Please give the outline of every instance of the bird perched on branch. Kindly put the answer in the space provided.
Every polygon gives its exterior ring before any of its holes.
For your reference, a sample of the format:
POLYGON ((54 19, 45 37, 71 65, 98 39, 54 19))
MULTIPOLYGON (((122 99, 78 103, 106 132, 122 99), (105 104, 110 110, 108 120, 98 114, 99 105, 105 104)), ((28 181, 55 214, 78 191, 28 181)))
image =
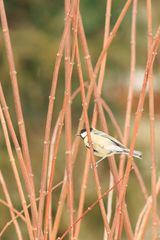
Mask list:
MULTIPOLYGON (((115 154, 124 154, 129 155, 130 150, 117 140, 111 136, 101 131, 97 130, 94 128, 90 128, 90 132, 94 154, 95 155, 102 158, 98 161, 97 161, 96 165, 104 159, 109 156, 111 156, 115 154)), ((78 135, 79 136, 83 139, 84 143, 87 148, 90 148, 90 144, 89 143, 86 129, 82 129, 78 135)), ((136 158, 142 159, 142 152, 134 150, 133 155, 136 158)))

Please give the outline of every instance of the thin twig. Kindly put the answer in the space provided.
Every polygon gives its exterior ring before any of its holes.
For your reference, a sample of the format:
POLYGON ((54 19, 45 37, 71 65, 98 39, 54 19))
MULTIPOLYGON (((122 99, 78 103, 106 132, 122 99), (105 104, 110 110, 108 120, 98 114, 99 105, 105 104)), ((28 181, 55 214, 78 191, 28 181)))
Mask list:
MULTIPOLYGON (((24 213, 23 209, 21 212, 20 212, 14 208, 13 209, 13 205, 12 208, 8 203, 1 199, 0 198, 0 203, 5 206, 11 211, 17 215, 13 218, 15 219, 10 220, 13 222, 17 217, 18 214, 19 216, 20 217, 22 221, 26 222, 26 221, 25 217, 21 214, 23 210, 24 213)), ((8 224, 9 223, 5 224, 8 225, 8 224)), ((1 232, 0 235, 1 237, 1 232)))
MULTIPOLYGON (((80 194, 79 205, 78 209, 77 218, 82 214, 84 204, 86 189, 88 178, 89 169, 90 163, 90 155, 91 154, 87 153, 85 163, 84 172, 82 180, 82 182, 80 194)), ((106 5, 106 20, 104 36, 104 45, 109 33, 111 9, 111 1, 109 0, 106 5)), ((100 94, 101 92, 102 84, 104 79, 104 75, 106 62, 106 56, 105 56, 102 63, 100 70, 99 80, 98 81, 98 88, 100 94)), ((88 59, 87 62, 89 62, 88 68, 87 68, 90 79, 91 81, 91 75, 93 72, 93 70, 90 57, 89 58, 89 54, 84 51, 84 56, 85 60, 88 59)), ((93 111, 92 124, 90 125, 94 126, 96 125, 97 115, 98 117, 96 103, 93 111)), ((76 226, 75 232, 74 234, 74 238, 77 239, 79 234, 81 221, 79 221, 76 226)), ((81 27, 79 27, 80 34, 82 35, 82 22, 80 17, 80 21, 79 25, 81 25, 81 27)), ((86 45, 86 47, 84 46, 87 50, 87 42, 85 42, 84 45, 86 45)))
MULTIPOLYGON (((148 194, 146 186, 139 169, 138 168, 138 167, 134 160, 132 164, 133 166, 133 168, 139 184, 144 197, 145 202, 146 201, 148 197, 148 194)), ((110 117, 111 120, 115 128, 119 138, 122 143, 123 141, 123 137, 121 129, 113 113, 110 108, 102 98, 102 100, 103 106, 107 112, 110 117)))
MULTIPOLYGON (((130 79, 128 93, 127 102, 126 113, 124 129, 124 134, 123 143, 126 147, 128 143, 129 132, 130 128, 131 114, 133 98, 133 87, 135 79, 135 75, 136 57, 136 29, 137 11, 137 0, 133 0, 132 10, 132 14, 131 33, 131 47, 130 66, 130 79)), ((117 229, 117 231, 115 234, 115 240, 121 238, 122 229, 123 225, 123 215, 121 214, 120 222, 118 223, 120 227, 115 229, 117 229), (118 231, 119 229, 119 233, 118 231)), ((120 158, 119 175, 121 177, 123 176, 124 166, 126 157, 124 156, 126 155, 122 155, 120 158)))
POLYGON ((52 162, 50 180, 49 178, 48 193, 46 199, 45 215, 44 220, 44 239, 46 239, 48 234, 48 220, 49 210, 51 202, 51 191, 53 183, 55 170, 55 164, 59 147, 60 137, 61 137, 62 129, 64 121, 65 114, 69 103, 69 91, 70 83, 72 75, 73 67, 73 62, 75 54, 75 42, 74 40, 73 46, 71 59, 70 68, 67 84, 66 88, 65 89, 63 103, 60 114, 60 119, 58 128, 56 141, 55 144, 55 148, 52 162))
POLYGON ((1 106, 0 107, 0 119, 2 126, 6 143, 6 145, 10 161, 15 178, 19 194, 23 208, 26 220, 26 223, 30 240, 32 240, 34 239, 32 226, 28 210, 26 204, 25 196, 24 195, 22 186, 18 171, 16 166, 15 161, 12 150, 10 142, 7 128, 3 113, 1 106))
POLYGON ((82 214, 73 224, 73 225, 68 228, 61 237, 58 237, 57 240, 63 240, 66 235, 70 232, 71 228, 75 227, 73 226, 75 225, 85 217, 87 213, 88 214, 91 210, 92 212, 92 210, 99 202, 100 201, 107 195, 108 195, 108 193, 114 189, 116 185, 118 185, 121 181, 123 179, 121 179, 116 183, 103 194, 93 203, 85 210, 82 214))
POLYGON ((30 179, 32 185, 33 193, 35 196, 34 182, 31 164, 30 156, 29 151, 27 138, 26 133, 25 126, 22 109, 21 104, 20 96, 19 91, 17 78, 16 74, 17 74, 15 66, 13 52, 11 42, 8 25, 6 16, 4 4, 3 0, 0 0, 0 12, 2 27, 7 55, 7 57, 9 68, 11 81, 13 92, 15 106, 18 124, 20 135, 23 152, 24 157, 26 165, 27 168, 29 173, 30 179))
MULTIPOLYGON (((3 205, 7 206, 10 210, 14 212, 16 215, 17 216, 13 217, 15 218, 6 223, 4 227, 1 231, 0 233, 0 237, 2 237, 2 236, 7 229, 13 222, 15 220, 18 218, 21 218, 25 223, 26 221, 26 220, 23 215, 24 211, 25 210, 23 210, 19 212, 15 209, 13 208, 9 208, 11 207, 7 205, 4 201, 0 199, 0 201, 3 205)), ((61 181, 55 185, 52 189, 52 191, 56 190, 57 188, 63 184, 63 181, 61 181)), ((27 207, 28 208, 32 205, 30 204, 28 204, 27 207)), ((41 198, 37 197, 39 198, 36 198, 36 202, 37 201, 41 198)))
POLYGON ((149 75, 152 68, 159 45, 160 39, 160 25, 159 25, 154 39, 152 45, 148 59, 144 78, 142 88, 140 95, 139 101, 137 109, 137 113, 135 119, 134 127, 134 131, 130 147, 130 153, 128 159, 128 161, 125 173, 122 187, 121 192, 119 198, 117 209, 116 213, 114 217, 113 226, 114 226, 112 230, 114 229, 116 225, 115 222, 118 223, 119 221, 120 216, 122 212, 122 203, 124 202, 127 186, 131 169, 132 168, 133 154, 137 134, 141 118, 143 110, 143 108, 145 97, 145 93, 149 75))
POLYGON ((62 213, 64 206, 65 201, 67 194, 67 177, 66 170, 64 176, 63 184, 60 196, 58 203, 57 211, 55 217, 53 226, 51 235, 51 239, 54 240, 56 239, 57 234, 61 218, 62 213))
MULTIPOLYGON (((90 84, 88 88, 88 90, 86 98, 87 108, 93 89, 93 85, 94 87, 94 91, 95 97, 99 112, 101 123, 104 130, 105 131, 107 132, 108 130, 106 124, 105 116, 101 106, 99 93, 98 93, 94 82, 96 78, 96 67, 93 73, 93 70, 92 65, 90 59, 90 55, 88 50, 85 36, 82 22, 81 17, 79 23, 81 42, 84 53, 84 57, 86 61, 87 68, 89 77, 90 77, 90 84)), ((116 165, 114 160, 112 159, 114 158, 108 158, 109 164, 114 177, 114 181, 117 181, 118 179, 118 174, 116 165)), ((125 211, 125 227, 128 237, 131 237, 133 234, 127 213, 127 208, 125 211)), ((118 27, 118 21, 122 21, 123 18, 127 10, 126 11, 126 6, 129 7, 128 5, 125 5, 123 9, 123 14, 120 14, 120 16, 117 21, 114 28, 113 29, 114 32, 118 30, 117 25, 118 27)), ((79 129, 81 128, 83 124, 82 120, 84 119, 81 116, 80 120, 79 129)), ((109 42, 109 45, 106 45, 106 49, 110 46, 111 42, 109 42)), ((75 149, 75 155, 77 150, 78 149, 75 149)), ((97 70, 99 67, 99 65, 97 65, 97 70)), ((75 144, 76 147, 74 148, 77 148, 78 142, 77 145, 75 144)), ((114 39, 113 38, 109 40, 111 41, 114 39)), ((103 61, 103 57, 101 60, 103 61)), ((107 40, 108 41, 109 37, 107 40)), ((125 205, 124 206, 126 209, 125 205)))
POLYGON ((44 146, 43 155, 42 168, 41 181, 40 194, 40 198, 38 216, 38 234, 37 236, 39 240, 40 238, 40 234, 42 223, 44 209, 44 205, 46 185, 47 170, 48 164, 49 151, 50 135, 51 128, 52 116, 54 105, 56 89, 57 87, 58 75, 61 61, 64 48, 65 40, 70 27, 71 18, 74 10, 74 7, 76 0, 72 2, 72 5, 70 10, 67 16, 64 30, 60 43, 56 59, 55 66, 53 74, 52 83, 49 99, 48 109, 46 123, 44 139, 44 146))
MULTIPOLYGON (((150 154, 152 167, 151 170, 151 176, 152 196, 152 238, 153 240, 157 239, 157 224, 158 226, 157 217, 157 207, 156 188, 156 167, 155 148, 155 123, 154 104, 154 98, 153 79, 153 73, 152 75, 153 70, 153 68, 150 72, 149 79, 149 108, 150 128, 150 154)), ((152 7, 151 0, 147 0, 146 2, 147 6, 147 10, 148 30, 148 56, 152 45, 152 7)))
MULTIPOLYGON (((60 196, 58 205, 56 214, 53 226, 51 235, 51 239, 55 240, 56 238, 57 233, 61 217, 66 196, 67 196, 67 184, 66 180, 67 176, 66 177, 66 173, 65 171, 63 184, 60 196)), ((80 87, 78 87, 72 94, 71 99, 72 99, 71 103, 80 91, 80 87)), ((53 145, 52 143, 54 142, 55 143, 55 138, 57 133, 52 136, 54 136, 54 141, 52 141, 51 140, 51 144, 50 151, 52 152, 51 157, 52 160, 53 158, 53 145)), ((59 118, 58 117, 57 124, 57 128, 59 123, 59 118)), ((87 83, 83 84, 87 86, 87 83)), ((74 163, 75 162, 71 163, 74 164, 74 163)), ((55 131, 57 132, 57 130, 55 131)))
MULTIPOLYGON (((137 221, 136 227, 135 229, 135 233, 134 240, 139 240, 144 239, 145 231, 146 233, 147 226, 149 219, 149 217, 151 213, 152 207, 152 203, 153 199, 152 196, 149 196, 146 203, 141 212, 137 221)), ((160 178, 159 178, 156 185, 156 196, 157 196, 160 190, 160 178)))
MULTIPOLYGON (((77 68, 79 76, 80 83, 81 89, 82 106, 83 106, 84 119, 86 126, 87 134, 90 146, 92 146, 92 143, 90 133, 89 118, 88 120, 87 107, 86 109, 87 104, 85 96, 84 87, 84 83, 82 74, 81 65, 78 48, 78 43, 76 46, 76 54, 77 68)), ((98 197, 100 197, 101 193, 101 189, 100 184, 96 167, 94 154, 93 151, 92 147, 90 148, 91 152, 91 158, 93 167, 95 182, 97 194, 98 197)), ((110 230, 110 228, 107 220, 104 206, 103 201, 99 201, 99 204, 102 216, 107 233, 109 236, 110 230)))
MULTIPOLYGON (((107 210, 107 218, 109 223, 111 223, 112 210, 113 198, 113 191, 110 191, 108 195, 107 210)), ((110 171, 109 186, 110 189, 111 187, 111 185, 112 187, 114 183, 114 179, 111 171, 110 171)), ((104 235, 103 240, 107 240, 108 239, 105 229, 104 230, 104 235)))
MULTIPOLYGON (((72 128, 71 107, 71 80, 69 79, 70 73, 71 63, 70 65, 70 60, 72 61, 74 60, 69 58, 71 58, 71 31, 68 31, 67 38, 66 36, 65 51, 65 84, 66 88, 68 91, 68 99, 69 103, 66 110, 65 119, 65 131, 66 151, 67 172, 67 174, 68 198, 69 218, 69 224, 72 225, 74 220, 74 205, 73 184, 73 175, 72 154, 72 128)), ((75 17, 76 21, 72 29, 74 29, 73 36, 73 37, 77 35, 77 20, 78 14, 77 16, 77 11, 79 11, 79 1, 77 1, 77 5, 75 8, 74 15, 72 19, 72 22, 75 17)), ((65 0, 65 12, 66 16, 70 8, 71 4, 71 2, 67 0, 65 0)), ((73 236, 74 230, 73 228, 70 233, 70 239, 73 240, 73 236)))
POLYGON ((115 129, 115 131, 118 135, 121 141, 123 141, 123 137, 121 129, 116 119, 116 118, 113 113, 111 109, 107 103, 106 103, 104 99, 101 98, 102 103, 103 107, 108 114, 113 125, 115 129))
MULTIPOLYGON (((58 127, 59 123, 59 116, 57 120, 57 121, 53 130, 52 136, 51 139, 50 148, 49 155, 48 170, 47 185, 47 189, 49 185, 49 181, 51 173, 52 162, 54 151, 55 142, 57 134, 58 127)), ((51 238, 51 234, 52 230, 51 231, 52 225, 52 207, 50 204, 50 209, 49 216, 50 220, 49 225, 49 238, 51 238)))
POLYGON ((15 214, 14 213, 11 209, 12 208, 13 210, 13 207, 11 199, 8 191, 7 186, 4 179, 1 170, 0 172, 0 182, 2 186, 3 191, 7 202, 9 206, 9 208, 10 214, 14 224, 18 239, 21 240, 23 239, 20 227, 17 220, 15 219, 13 218, 15 218, 15 214))
POLYGON ((14 129, 10 115, 6 102, 2 86, 0 81, 0 100, 6 121, 7 127, 8 125, 8 130, 12 139, 19 162, 21 170, 22 176, 23 176, 27 191, 29 199, 30 199, 31 207, 31 211, 33 220, 36 226, 37 216, 37 207, 35 199, 34 188, 33 190, 31 180, 29 174, 29 173, 25 164, 25 163, 19 143, 14 129))

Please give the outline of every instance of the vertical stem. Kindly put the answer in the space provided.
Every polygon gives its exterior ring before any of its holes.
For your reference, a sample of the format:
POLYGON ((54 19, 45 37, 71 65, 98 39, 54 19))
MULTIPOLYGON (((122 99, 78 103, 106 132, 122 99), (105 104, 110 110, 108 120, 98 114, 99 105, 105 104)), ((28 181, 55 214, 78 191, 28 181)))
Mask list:
MULTIPOLYGON (((90 163, 90 155, 91 154, 87 153, 85 164, 84 172, 83 177, 81 188, 80 198, 78 211, 77 216, 78 219, 81 216, 83 209, 85 197, 87 183, 88 179, 88 175, 90 163)), ((104 36, 103 47, 109 35, 110 23, 111 10, 112 0, 108 0, 106 6, 106 20, 105 25, 104 36)), ((103 59, 102 64, 100 68, 100 72, 99 77, 97 91, 99 91, 99 94, 101 94, 102 85, 103 83, 105 70, 107 54, 105 54, 105 56, 103 59)), ((95 105, 92 118, 92 122, 91 126, 95 126, 96 124, 98 113, 96 103, 95 105)), ((88 63, 88 69, 89 77, 91 78, 93 72, 93 68, 91 62, 92 61, 87 61, 88 63)), ((75 233, 74 238, 75 236, 76 240, 79 234, 81 221, 79 221, 76 225, 75 233)), ((80 34, 82 34, 82 21, 80 21, 79 25, 81 25, 81 27, 79 27, 80 34)), ((84 51, 84 55, 87 56, 89 56, 89 54, 88 50, 86 51, 84 51)), ((87 42, 85 45, 87 46, 87 42)), ((89 57, 88 60, 90 60, 89 57)))
MULTIPOLYGON (((57 134, 58 127, 59 121, 59 116, 55 124, 55 127, 54 127, 51 139, 50 147, 49 158, 48 169, 47 184, 47 189, 48 189, 51 172, 52 160, 53 159, 54 147, 57 134)), ((50 218, 49 225, 49 239, 51 239, 52 233, 52 206, 50 203, 49 216, 49 220, 50 218)))
MULTIPOLYGON (((8 191, 7 186, 4 179, 1 170, 0 173, 0 181, 5 197, 8 204, 12 209, 13 207, 12 202, 8 191)), ((18 240, 22 240, 23 239, 20 227, 19 226, 17 219, 15 219, 15 213, 10 209, 9 209, 11 217, 13 221, 17 235, 18 240)))
MULTIPOLYGON (((137 222, 137 223, 140 225, 135 227, 137 228, 138 226, 138 228, 137 232, 135 228, 135 236, 134 240, 139 240, 144 239, 150 217, 152 208, 152 200, 153 202, 152 196, 149 196, 147 200, 145 205, 140 214, 137 222), (141 220, 140 224, 139 224, 139 220, 141 220), (140 219, 141 218, 143 219, 140 219)), ((160 190, 160 179, 159 177, 156 185, 156 195, 158 195, 160 190)))
POLYGON ((10 142, 7 128, 5 120, 3 114, 1 106, 0 107, 0 119, 2 126, 6 143, 6 145, 10 161, 15 178, 19 194, 23 208, 26 220, 27 227, 30 240, 34 240, 33 232, 28 210, 27 207, 25 197, 24 195, 22 186, 19 175, 15 162, 15 161, 12 150, 10 142))
MULTIPOLYGON (((105 109, 110 117, 113 124, 115 128, 121 142, 123 142, 123 136, 119 125, 111 110, 104 100, 102 99, 101 99, 104 109, 105 109)), ((144 197, 145 202, 146 201, 148 197, 148 193, 143 179, 139 169, 138 168, 135 162, 133 160, 133 168, 139 184, 144 197)))
MULTIPOLYGON (((110 28, 111 11, 112 4, 112 0, 107 0, 106 3, 105 22, 104 35, 103 44, 103 48, 105 47, 105 43, 106 43, 109 36, 110 28)), ((98 83, 98 89, 99 93, 101 93, 103 81, 104 81, 104 77, 106 64, 107 58, 107 51, 105 54, 101 65, 100 68, 98 83)))
MULTIPOLYGON (((93 82, 95 79, 96 75, 94 75, 94 74, 91 62, 86 40, 82 22, 81 18, 80 17, 79 25, 80 37, 82 46, 84 53, 84 57, 86 61, 87 68, 91 83, 90 83, 87 94, 86 99, 87 104, 88 104, 92 93, 93 82)), ((97 104, 99 112, 99 115, 102 117, 100 118, 103 128, 104 126, 105 131, 107 131, 107 128, 105 120, 104 112, 100 110, 102 110, 102 109, 100 101, 101 100, 99 96, 97 96, 98 93, 95 85, 94 89, 95 99, 96 99, 98 104, 97 104)), ((127 210, 125 205, 124 204, 125 220, 125 229, 128 237, 131 237, 133 234, 130 222, 128 216, 127 210)), ((114 160, 110 158, 108 158, 109 164, 114 177, 114 179, 115 182, 119 180, 117 168, 114 160)), ((113 28, 113 32, 117 31, 118 30, 117 27, 117 22, 115 25, 116 27, 113 28)), ((120 19, 122 20, 122 16, 121 14, 117 21, 120 19)), ((118 190, 117 193, 119 196, 119 187, 117 185, 118 190)), ((106 43, 105 43, 105 47, 110 45, 111 43, 110 41, 109 45, 106 45, 106 43)), ((79 125, 81 126, 82 122, 81 121, 79 125)), ((125 10, 126 6, 126 4, 124 8, 125 10)), ((123 14, 125 14, 124 12, 123 10, 123 14)), ((107 41, 108 43, 108 38, 107 41)), ((113 37, 112 35, 111 37, 113 37)), ((104 51, 103 49, 102 51, 104 51)), ((111 42, 111 39, 110 40, 111 42)), ((103 58, 102 59, 103 61, 103 58)), ((96 118, 96 115, 95 116, 96 118)))
MULTIPOLYGON (((87 107, 86 109, 87 104, 85 96, 84 85, 84 83, 81 69, 81 65, 78 48, 78 44, 77 42, 76 49, 76 53, 77 67, 79 76, 81 91, 81 95, 83 108, 84 118, 86 126, 87 133, 90 145, 91 147, 92 145, 90 133, 89 121, 87 111, 87 107)), ((100 198, 101 194, 101 188, 97 171, 95 163, 95 157, 94 159, 93 149, 91 148, 90 147, 91 151, 91 157, 93 166, 94 176, 96 188, 98 198, 100 198)), ((107 234, 108 236, 110 233, 110 228, 107 219, 105 211, 104 204, 102 200, 100 200, 99 203, 100 208, 104 224, 105 228, 106 228, 107 234)))
MULTIPOLYGON (((73 62, 75 54, 75 42, 74 40, 73 44, 71 60, 70 65, 68 78, 64 94, 63 104, 61 110, 59 117, 59 124, 57 132, 57 137, 55 143, 55 148, 52 161, 50 177, 48 187, 48 193, 46 199, 45 215, 44 222, 44 229, 45 235, 44 233, 45 240, 47 239, 48 231, 48 223, 49 209, 51 202, 51 194, 54 177, 55 169, 55 163, 57 158, 57 154, 58 152, 60 139, 62 131, 62 128, 64 121, 65 114, 68 106, 70 97, 69 92, 70 83, 72 75, 73 67, 73 62)), ((77 6, 79 5, 74 5, 77 6)))
POLYGON ((7 20, 4 5, 3 0, 0 0, 0 11, 2 27, 3 32, 4 36, 6 50, 7 54, 7 57, 9 68, 11 80, 13 92, 15 106, 18 124, 20 135, 23 153, 27 169, 29 173, 30 178, 32 185, 33 193, 35 196, 34 183, 34 182, 32 170, 30 158, 28 145, 25 127, 22 110, 20 96, 19 91, 17 78, 16 76, 17 72, 16 72, 14 60, 10 37, 7 20))
MULTIPOLYGON (((45 231, 45 240, 47 236, 48 220, 48 207, 50 203, 51 197, 51 190, 53 182, 55 167, 55 162, 57 157, 57 153, 59 144, 62 127, 66 111, 67 111, 68 105, 69 104, 71 104, 71 97, 69 91, 70 88, 71 90, 71 80, 73 67, 73 63, 75 55, 75 45, 76 41, 75 41, 77 34, 77 23, 76 23, 74 31, 74 39, 72 48, 72 52, 71 61, 69 62, 70 66, 67 71, 67 79, 65 88, 63 104, 62 109, 59 115, 59 123, 56 141, 55 142, 55 150, 53 156, 51 168, 50 179, 49 177, 48 193, 46 201, 46 205, 45 222, 45 227, 44 225, 45 231)), ((63 200, 64 202, 67 193, 65 188, 69 186, 65 184, 64 189, 63 187, 61 195, 64 197, 63 200)), ((59 223, 60 216, 62 211, 61 210, 59 207, 56 215, 57 219, 57 220, 56 224, 59 223)), ((54 224, 52 232, 52 235, 56 236, 57 231, 58 227, 57 225, 54 224)), ((77 1, 74 9, 76 11, 78 11, 79 1, 77 1)), ((72 165, 70 162, 70 167, 72 167, 72 165)), ((73 198, 72 195, 71 198, 73 198)), ((71 184, 72 186, 72 181, 71 184)))
MULTIPOLYGON (((128 141, 128 137, 130 128, 130 123, 132 106, 133 94, 133 86, 135 78, 135 73, 136 55, 136 25, 137 7, 137 0, 133 0, 132 18, 131 35, 131 52, 130 71, 130 79, 128 96, 127 103, 126 116, 125 120, 124 133, 124 139, 123 141, 124 145, 127 145, 128 141)), ((124 165, 125 156, 123 154, 120 160, 120 162, 119 173, 121 177, 123 175, 124 165)))
MULTIPOLYGON (((72 225, 73 225, 74 218, 73 215, 73 186, 72 163, 72 154, 71 150, 72 146, 72 136, 71 138, 72 132, 71 113, 71 82, 69 78, 68 78, 70 74, 70 58, 71 38, 71 31, 69 30, 67 34, 65 46, 65 82, 66 88, 68 91, 68 99, 69 103, 66 110, 65 119, 65 131, 66 147, 66 151, 67 171, 67 177, 68 195, 69 215, 69 224, 72 225)), ((65 15, 67 16, 68 13, 70 8, 70 0, 65 0, 65 15)), ((70 234, 70 236, 71 240, 73 240, 73 233, 74 229, 72 227, 70 234)))
MULTIPOLYGON (((94 73, 93 70, 92 65, 90 59, 91 58, 89 53, 86 40, 82 21, 81 16, 79 16, 79 20, 78 31, 80 32, 80 36, 83 52, 84 50, 84 57, 88 66, 87 65, 88 75, 91 76, 91 82, 89 86, 86 98, 87 105, 88 105, 91 97, 95 82, 98 71, 104 56, 110 45, 116 34, 125 15, 132 1, 133 0, 128 0, 124 6, 108 38, 100 55, 96 65, 94 73)), ((74 160, 76 156, 78 151, 78 146, 80 141, 81 140, 77 139, 74 145, 74 151, 73 158, 74 160)), ((81 116, 79 125, 78 130, 80 130, 83 126, 83 117, 81 116)))
POLYGON ((12 139, 13 143, 15 147, 15 151, 16 151, 20 166, 22 175, 24 179, 25 184, 30 201, 31 205, 31 210, 33 222, 33 224, 36 230, 37 212, 37 207, 35 199, 34 190, 32 187, 31 180, 28 173, 22 153, 20 145, 19 145, 17 137, 12 123, 8 108, 3 91, 2 86, 0 81, 0 103, 1 103, 4 114, 8 128, 10 135, 12 139))
MULTIPOLYGON (((152 173, 151 177, 152 197, 152 238, 153 240, 157 239, 157 205, 156 186, 156 168, 155 149, 155 123, 154 104, 154 98, 153 79, 153 74, 152 76, 153 69, 151 69, 149 77, 149 107, 150 127, 150 150, 151 162, 152 166, 151 169, 152 173)), ((148 56, 149 54, 152 43, 152 5, 151 0, 147 0, 146 2, 147 4, 147 9, 148 29, 148 56)))
MULTIPOLYGON (((84 207, 84 205, 86 193, 88 178, 89 171, 90 165, 90 152, 87 152, 86 157, 84 170, 82 180, 80 192, 79 202, 77 214, 76 219, 79 219, 82 214, 84 207)), ((75 227, 74 238, 77 239, 78 239, 78 238, 80 231, 81 221, 78 221, 75 227)))
MULTIPOLYGON (((111 222, 112 210, 113 195, 113 191, 110 191, 108 194, 107 210, 107 218, 109 223, 111 222)), ((110 172, 109 185, 109 189, 110 189, 112 185, 113 187, 114 181, 114 180, 111 170, 110 172)), ((103 240, 107 240, 108 239, 105 228, 104 231, 104 233, 103 240)))
POLYGON ((145 74, 143 82, 142 89, 140 95, 138 104, 137 111, 134 124, 134 131, 131 144, 130 147, 130 153, 128 159, 127 165, 124 177, 123 182, 121 189, 120 195, 118 200, 118 204, 116 213, 114 217, 113 224, 113 229, 112 227, 111 232, 112 234, 114 230, 113 230, 120 219, 120 215, 122 214, 122 205, 124 202, 130 173, 132 166, 133 157, 133 153, 139 126, 143 110, 144 103, 145 97, 145 93, 147 85, 149 75, 152 68, 159 45, 160 39, 160 25, 159 25, 156 33, 155 38, 152 44, 152 48, 151 48, 149 56, 147 61, 145 74))
POLYGON ((64 176, 63 184, 60 196, 58 203, 58 206, 56 214, 54 221, 54 222, 51 235, 51 239, 54 240, 56 239, 57 234, 60 223, 62 213, 64 206, 65 200, 67 195, 68 187, 67 181, 67 177, 66 170, 64 176))
POLYGON ((65 43, 65 40, 70 27, 71 17, 73 13, 74 7, 76 0, 74 0, 71 7, 70 11, 67 16, 66 22, 63 34, 60 43, 58 51, 53 74, 52 83, 49 99, 48 109, 46 123, 44 139, 43 159, 42 164, 41 184, 40 189, 40 198, 38 216, 38 236, 37 234, 38 239, 40 239, 40 235, 42 223, 43 216, 44 210, 45 193, 46 187, 47 168, 48 166, 49 149, 50 135, 51 128, 53 109, 54 111, 54 104, 56 91, 57 85, 58 77, 60 66, 61 61, 65 43))
MULTIPOLYGON (((128 95, 127 104, 126 114, 124 130, 124 137, 123 142, 125 146, 127 146, 130 127, 131 112, 132 108, 133 92, 133 86, 135 79, 135 74, 136 56, 136 28, 137 10, 137 0, 133 0, 132 16, 131 35, 131 44, 130 71, 130 79, 128 95)), ((119 176, 122 177, 123 175, 125 160, 125 155, 123 155, 120 157, 119 176)), ((119 228, 117 228, 116 235, 115 239, 120 239, 123 225, 123 216, 122 214, 120 219, 121 219, 120 223, 118 223, 120 227, 119 228), (119 229, 119 233, 118 230, 118 229, 119 229)))

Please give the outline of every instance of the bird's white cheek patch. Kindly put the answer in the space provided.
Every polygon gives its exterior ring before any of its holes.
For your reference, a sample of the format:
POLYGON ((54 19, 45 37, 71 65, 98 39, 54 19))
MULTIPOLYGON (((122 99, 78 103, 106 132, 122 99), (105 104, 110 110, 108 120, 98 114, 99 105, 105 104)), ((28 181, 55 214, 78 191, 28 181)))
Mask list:
POLYGON ((84 133, 81 133, 82 138, 85 138, 87 136, 87 132, 82 132, 84 133))

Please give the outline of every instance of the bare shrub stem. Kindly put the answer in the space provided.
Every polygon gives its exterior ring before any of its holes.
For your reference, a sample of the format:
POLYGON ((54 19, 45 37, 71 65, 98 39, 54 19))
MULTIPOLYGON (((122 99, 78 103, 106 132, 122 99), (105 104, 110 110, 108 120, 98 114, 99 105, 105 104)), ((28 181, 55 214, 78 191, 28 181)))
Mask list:
MULTIPOLYGON (((31 164, 30 158, 28 145, 25 127, 22 110, 20 96, 19 91, 17 78, 16 74, 17 74, 15 66, 13 52, 10 37, 8 25, 6 16, 4 4, 3 0, 0 0, 0 13, 2 28, 3 33, 4 37, 5 44, 10 74, 11 81, 13 92, 13 94, 17 119, 20 135, 22 147, 24 158, 29 174, 32 185, 33 192, 34 190, 34 182, 31 164)), ((35 192, 32 193, 35 195, 35 192)))
POLYGON ((144 78, 142 88, 139 99, 136 116, 135 115, 134 130, 133 135, 130 147, 130 155, 129 155, 126 169, 125 173, 122 187, 118 202, 117 210, 115 215, 114 218, 113 225, 115 228, 115 221, 117 224, 118 229, 119 227, 119 222, 120 216, 122 213, 122 204, 124 201, 125 196, 129 178, 130 172, 132 167, 133 155, 134 148, 137 134, 141 118, 143 110, 143 108, 145 97, 145 93, 149 75, 152 68, 159 45, 160 39, 160 26, 159 26, 156 33, 155 38, 153 41, 151 50, 150 51, 146 67, 145 75, 144 78))
POLYGON ((32 226, 30 219, 30 218, 26 204, 25 196, 24 195, 23 190, 20 179, 19 175, 15 162, 15 158, 14 158, 10 142, 7 128, 5 120, 3 114, 1 106, 0 107, 0 119, 2 126, 6 143, 6 145, 10 161, 11 165, 15 178, 19 194, 23 208, 26 220, 27 227, 29 236, 31 240, 34 240, 34 238, 32 226))
MULTIPOLYGON (((152 238, 153 240, 157 239, 157 214, 157 205, 156 186, 156 167, 155 148, 155 123, 154 104, 154 97, 153 78, 153 73, 152 75, 153 69, 151 69, 149 76, 149 108, 150 128, 150 150, 151 162, 152 166, 151 169, 152 173, 151 176, 152 196, 152 238)), ((151 46, 152 48, 152 5, 150 0, 147 0, 146 2, 147 6, 147 10, 148 28, 148 56, 150 52, 150 50, 151 46)))
MULTIPOLYGON (((7 188, 4 178, 1 171, 0 172, 0 183, 2 187, 5 197, 7 202, 11 209, 12 208, 13 208, 12 202, 10 196, 10 195, 7 188)), ((22 235, 21 230, 17 221, 15 218, 15 216, 14 212, 10 209, 9 209, 11 217, 13 221, 15 228, 17 234, 18 240, 22 240, 23 239, 22 235)))
POLYGON ((65 44, 66 37, 70 27, 71 20, 72 14, 73 16, 74 7, 76 0, 72 2, 72 5, 70 10, 68 13, 64 30, 60 43, 56 59, 55 66, 53 74, 51 89, 49 98, 49 102, 47 115, 45 131, 44 142, 44 148, 43 155, 42 168, 41 183, 40 192, 40 196, 38 220, 38 239, 40 239, 40 232, 42 224, 43 215, 44 209, 44 202, 45 198, 46 182, 47 173, 48 161, 49 153, 50 135, 51 127, 54 104, 56 92, 58 77, 59 70, 62 57, 65 44))

